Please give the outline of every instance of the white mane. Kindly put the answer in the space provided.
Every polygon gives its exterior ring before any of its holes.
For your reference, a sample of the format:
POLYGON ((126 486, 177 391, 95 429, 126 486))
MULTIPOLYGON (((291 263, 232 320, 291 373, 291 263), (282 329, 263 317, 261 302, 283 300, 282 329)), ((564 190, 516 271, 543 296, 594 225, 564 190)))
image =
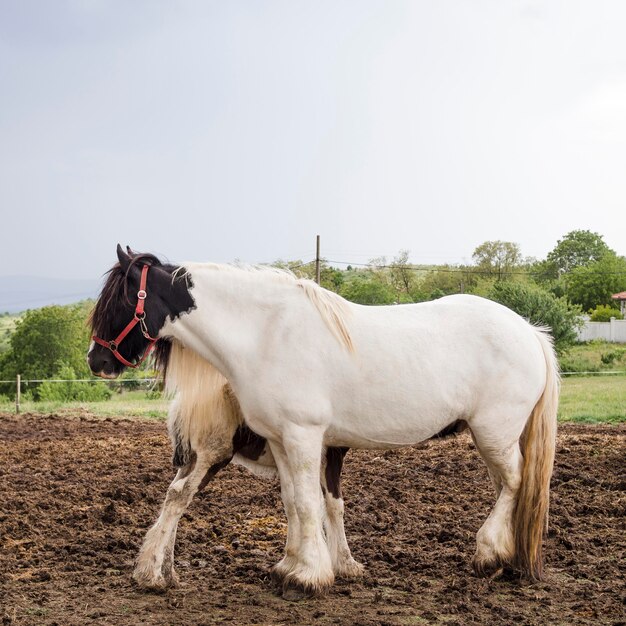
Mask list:
POLYGON ((251 273, 257 272, 273 280, 286 284, 292 284, 303 292, 309 300, 315 307, 331 332, 350 352, 354 352, 354 348, 347 323, 347 319, 350 313, 347 301, 337 294, 318 285, 313 280, 298 278, 291 270, 262 265, 202 263, 185 263, 174 274, 183 276, 190 272, 194 267, 219 271, 241 271, 251 273), (184 267, 186 273, 181 273, 184 267))

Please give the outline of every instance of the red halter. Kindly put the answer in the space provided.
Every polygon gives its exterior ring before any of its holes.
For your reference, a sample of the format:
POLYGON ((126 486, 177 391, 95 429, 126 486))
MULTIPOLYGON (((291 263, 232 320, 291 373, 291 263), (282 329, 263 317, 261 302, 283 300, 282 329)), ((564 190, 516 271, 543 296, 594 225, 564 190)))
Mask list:
POLYGON ((158 339, 150 336, 145 321, 145 315, 144 306, 147 295, 146 288, 147 276, 149 265, 144 265, 142 269, 139 292, 137 294, 138 300, 133 318, 117 337, 111 341, 106 341, 94 335, 92 337, 93 341, 109 349, 117 359, 127 367, 135 368, 142 364, 153 348, 158 339), (139 322, 143 336, 151 342, 149 344, 140 360, 133 364, 127 360, 119 353, 118 348, 122 341, 128 334, 139 322))

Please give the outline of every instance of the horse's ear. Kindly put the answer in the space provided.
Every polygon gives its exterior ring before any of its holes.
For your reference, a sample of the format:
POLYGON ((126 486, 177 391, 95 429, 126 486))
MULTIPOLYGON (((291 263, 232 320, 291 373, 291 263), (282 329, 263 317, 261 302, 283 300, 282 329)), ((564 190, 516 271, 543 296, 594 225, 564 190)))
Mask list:
POLYGON ((118 242, 117 249, 117 254, 121 269, 126 272, 130 266, 131 258, 123 249, 118 242))
POLYGON ((135 253, 131 250, 130 246, 127 245, 126 247, 126 251, 129 257, 130 256, 132 259, 135 255, 136 257, 136 253, 135 253))

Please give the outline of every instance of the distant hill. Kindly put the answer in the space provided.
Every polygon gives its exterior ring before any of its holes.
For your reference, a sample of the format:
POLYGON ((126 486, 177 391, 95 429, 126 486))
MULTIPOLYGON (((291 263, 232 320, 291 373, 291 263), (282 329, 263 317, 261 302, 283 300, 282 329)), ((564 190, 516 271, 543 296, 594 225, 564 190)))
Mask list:
POLYGON ((95 298, 101 286, 99 279, 87 280, 45 278, 33 276, 0 276, 0 313, 7 312, 14 313, 30 309, 34 309, 53 304, 61 305, 74 303, 89 298, 95 298))

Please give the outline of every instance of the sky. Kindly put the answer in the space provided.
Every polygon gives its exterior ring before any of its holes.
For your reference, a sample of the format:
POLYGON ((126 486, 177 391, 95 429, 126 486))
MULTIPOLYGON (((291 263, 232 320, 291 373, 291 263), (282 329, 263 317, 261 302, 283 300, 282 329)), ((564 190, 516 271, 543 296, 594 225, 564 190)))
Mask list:
POLYGON ((318 233, 323 257, 333 261, 359 262, 408 249, 414 263, 469 263, 474 249, 486 240, 516 241, 525 256, 544 258, 562 236, 574 229, 596 230, 621 255, 626 250, 626 2, 614 1, 437 0, 194 1, 134 0, 0 0, 0 276, 23 275, 79 279, 99 278, 114 262, 116 243, 158 254, 172 262, 201 261, 262 263, 282 259, 312 260, 318 233))

